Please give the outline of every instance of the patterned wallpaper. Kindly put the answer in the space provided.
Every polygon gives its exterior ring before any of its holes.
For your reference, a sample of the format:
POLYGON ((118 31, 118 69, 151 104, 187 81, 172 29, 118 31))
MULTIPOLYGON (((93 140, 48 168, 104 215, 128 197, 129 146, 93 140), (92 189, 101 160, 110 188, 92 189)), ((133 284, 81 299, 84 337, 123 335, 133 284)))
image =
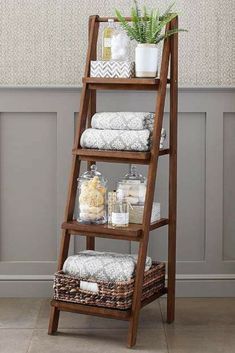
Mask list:
MULTIPOLYGON (((122 9, 127 16, 131 0, 0 0, 0 86, 80 86, 84 63, 87 41, 87 19, 90 14, 113 15, 115 7, 122 9)), ((180 26, 189 30, 189 32, 180 34, 179 50, 180 54, 179 68, 180 86, 235 86, 235 0, 176 0, 176 8, 180 15, 180 26)), ((153 6, 157 5, 163 9, 173 0, 140 0, 139 3, 153 6)))

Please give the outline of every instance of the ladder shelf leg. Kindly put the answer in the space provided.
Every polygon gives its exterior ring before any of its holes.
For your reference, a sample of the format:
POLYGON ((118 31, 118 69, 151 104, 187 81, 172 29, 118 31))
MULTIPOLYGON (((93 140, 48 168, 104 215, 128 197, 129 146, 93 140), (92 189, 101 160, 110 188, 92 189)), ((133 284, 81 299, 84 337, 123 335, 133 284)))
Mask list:
MULTIPOLYGON (((88 118, 88 122, 87 127, 90 128, 91 126, 91 120, 92 116, 96 113, 96 92, 95 90, 91 90, 90 93, 89 108, 87 118, 88 118)), ((89 250, 95 250, 95 238, 93 235, 92 237, 86 236, 86 249, 89 250)), ((94 161, 89 161, 87 162, 87 166, 88 170, 90 168, 92 164, 96 164, 96 162, 94 161)), ((95 54, 95 59, 96 57, 96 52, 95 54)))
MULTIPOLYGON (((177 85, 178 74, 177 70, 178 64, 178 37, 176 33, 170 40, 171 44, 171 58, 170 73, 171 77, 170 94, 170 145, 169 168, 169 216, 168 239, 168 283, 167 306, 167 322, 170 323, 174 321, 175 315, 175 284, 176 262, 176 218, 177 196, 177 109, 178 111, 177 102, 178 98, 177 93, 177 85)), ((176 18, 172 20, 171 28, 178 28, 178 19, 176 18)))
MULTIPOLYGON (((137 332, 138 326, 139 314, 141 307, 142 290, 145 267, 149 237, 152 207, 154 196, 155 183, 157 172, 160 139, 162 127, 166 90, 168 69, 169 65, 170 45, 169 40, 165 40, 163 49, 162 60, 162 65, 160 75, 160 80, 161 84, 157 98, 155 114, 156 118, 154 123, 153 132, 153 136, 151 152, 151 158, 148 171, 148 177, 146 195, 143 218, 143 239, 139 244, 138 260, 137 263, 135 285, 129 326, 128 341, 128 347, 133 347, 136 343, 137 332)), ((169 25, 167 25, 167 30, 169 29, 169 25)))
MULTIPOLYGON (((77 183, 77 178, 79 174, 80 168, 81 163, 79 159, 79 156, 75 155, 72 160, 72 164, 69 182, 68 191, 67 203, 65 213, 65 221, 69 221, 73 219, 74 208, 75 204, 76 197, 77 183)), ((77 120, 77 129, 74 144, 75 150, 80 144, 80 138, 82 133, 85 129, 89 106, 90 97, 90 93, 87 84, 84 84, 81 94, 80 101, 80 109, 79 114, 77 120)), ((98 32, 98 22, 96 22, 97 16, 91 16, 89 22, 89 29, 90 33, 89 37, 89 41, 85 71, 85 77, 87 77, 89 73, 90 61, 96 54, 96 48, 98 32)), ((62 233, 62 236, 60 248, 60 253, 58 263, 58 270, 62 270, 64 262, 68 255, 70 239, 70 235, 65 229, 62 233)), ((51 334, 57 330, 58 326, 60 310, 54 307, 51 307, 50 317, 48 330, 48 334, 51 334)), ((93 104, 93 108, 95 104, 91 102, 90 104, 93 104)), ((92 247, 93 243, 88 245, 92 247)))
POLYGON ((145 267, 145 264, 147 252, 147 246, 146 242, 140 242, 139 247, 137 266, 136 271, 136 275, 135 286, 132 305, 129 325, 128 338, 128 346, 129 348, 133 347, 136 343, 138 325, 140 309, 141 309, 141 302, 142 290, 145 267))
POLYGON ((48 334, 51 335, 57 331, 58 327, 60 311, 58 308, 54 307, 51 306, 50 311, 50 316, 48 330, 48 334))
MULTIPOLYGON (((67 231, 63 231, 62 234, 61 244, 60 251, 59 259, 58 264, 58 270, 61 270, 63 266, 63 264, 68 255, 70 239, 70 235, 67 231)), ((48 334, 50 335, 56 332, 58 328, 59 318, 60 314, 60 310, 58 308, 54 307, 51 306, 50 312, 50 316, 48 330, 48 334)))

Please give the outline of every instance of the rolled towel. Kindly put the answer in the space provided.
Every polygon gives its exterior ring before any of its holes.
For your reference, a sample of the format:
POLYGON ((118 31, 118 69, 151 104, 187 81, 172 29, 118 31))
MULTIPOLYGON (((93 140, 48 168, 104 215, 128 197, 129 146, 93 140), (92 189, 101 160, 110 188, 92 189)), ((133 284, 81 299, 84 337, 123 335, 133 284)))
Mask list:
POLYGON ((105 150, 116 150, 139 151, 148 151, 150 148, 150 131, 146 129, 144 130, 102 130, 89 128, 84 131, 81 137, 80 141, 81 147, 86 148, 98 149, 105 150))
POLYGON ((155 114, 150 112, 100 112, 94 114, 91 121, 91 127, 97 129, 125 130, 140 130, 147 129, 151 131, 153 130, 153 126, 155 114))
MULTIPOLYGON (((127 281, 131 279, 134 275, 137 262, 137 255, 123 254, 108 252, 101 252, 90 250, 80 251, 77 255, 69 256, 65 262, 63 268, 64 273, 78 277, 84 280, 107 281, 111 282, 122 281, 127 281)), ((149 270, 152 264, 152 261, 150 257, 146 257, 145 271, 149 270)))

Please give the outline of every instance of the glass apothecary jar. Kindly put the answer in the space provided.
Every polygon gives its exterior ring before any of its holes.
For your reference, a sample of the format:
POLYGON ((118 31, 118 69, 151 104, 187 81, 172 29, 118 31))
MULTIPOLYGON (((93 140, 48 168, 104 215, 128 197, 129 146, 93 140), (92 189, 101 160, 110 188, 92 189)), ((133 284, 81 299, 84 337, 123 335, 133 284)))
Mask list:
POLYGON ((81 175, 78 179, 78 216, 77 220, 81 223, 92 224, 103 224, 107 222, 106 205, 107 184, 107 180, 103 177, 101 173, 97 171, 97 165, 91 165, 90 170, 81 175))
POLYGON ((117 187, 117 200, 121 201, 121 200, 133 205, 143 205, 145 201, 146 189, 146 178, 140 174, 138 172, 136 167, 132 165, 130 172, 124 176, 124 178, 119 181, 117 187))

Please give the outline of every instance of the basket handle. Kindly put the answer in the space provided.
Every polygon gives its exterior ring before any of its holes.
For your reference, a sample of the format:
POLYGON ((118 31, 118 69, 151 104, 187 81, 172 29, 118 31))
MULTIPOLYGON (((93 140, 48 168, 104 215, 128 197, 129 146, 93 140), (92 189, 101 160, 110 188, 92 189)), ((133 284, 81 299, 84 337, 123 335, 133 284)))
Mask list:
POLYGON ((99 292, 99 286, 97 282, 92 282, 80 280, 80 291, 88 293, 90 293, 94 294, 94 293, 98 294, 99 292))

